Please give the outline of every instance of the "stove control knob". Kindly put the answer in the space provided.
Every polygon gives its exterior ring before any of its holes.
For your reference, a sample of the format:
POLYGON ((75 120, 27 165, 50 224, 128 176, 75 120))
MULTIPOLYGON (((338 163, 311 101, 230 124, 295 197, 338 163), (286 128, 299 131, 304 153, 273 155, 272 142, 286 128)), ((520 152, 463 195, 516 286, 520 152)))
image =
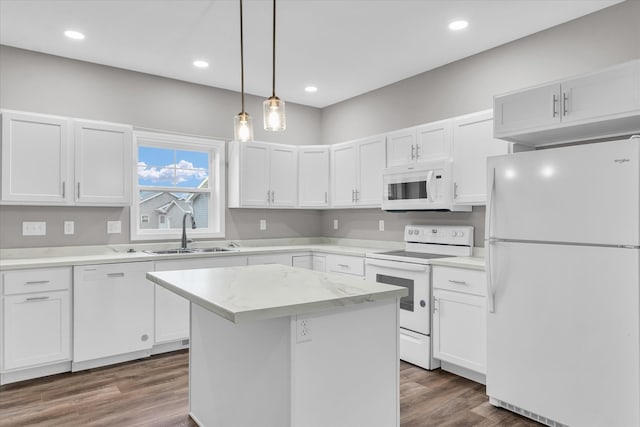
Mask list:
POLYGON ((409 229, 408 232, 409 235, 413 235, 413 229, 409 229))
POLYGON ((464 235, 464 231, 460 231, 458 234, 459 237, 464 237, 465 233, 464 235))
POLYGON ((420 306, 424 308, 426 305, 426 304, 425 300, 420 300, 420 306))
POLYGON ((454 231, 452 231, 451 234, 452 237, 454 237, 458 236, 458 232, 454 231))

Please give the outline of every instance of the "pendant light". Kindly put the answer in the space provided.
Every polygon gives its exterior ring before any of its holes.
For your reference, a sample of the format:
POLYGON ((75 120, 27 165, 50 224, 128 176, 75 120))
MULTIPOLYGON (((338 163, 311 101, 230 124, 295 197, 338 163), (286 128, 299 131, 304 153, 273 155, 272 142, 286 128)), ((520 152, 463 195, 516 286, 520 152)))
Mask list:
POLYGON ((285 102, 277 97, 275 94, 275 80, 276 44, 276 0, 273 0, 273 43, 272 74, 272 96, 267 99, 263 104, 264 129, 268 131, 283 131, 286 129, 285 102))
POLYGON ((253 127, 250 115, 245 112, 244 76, 243 47, 243 0, 240 0, 240 42, 241 64, 241 93, 242 111, 234 117, 234 136, 236 141, 245 142, 253 141, 253 127))

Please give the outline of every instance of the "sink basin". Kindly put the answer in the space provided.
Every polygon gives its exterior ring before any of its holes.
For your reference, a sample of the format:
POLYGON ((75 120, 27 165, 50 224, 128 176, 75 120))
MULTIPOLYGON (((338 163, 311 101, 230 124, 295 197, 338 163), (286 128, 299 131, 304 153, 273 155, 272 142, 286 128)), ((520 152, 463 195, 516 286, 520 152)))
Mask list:
POLYGON ((163 250, 152 250, 145 251, 143 252, 156 255, 175 254, 181 254, 202 253, 206 253, 223 252, 232 251, 236 250, 232 248, 216 247, 212 247, 208 248, 190 248, 184 249, 180 248, 163 250))

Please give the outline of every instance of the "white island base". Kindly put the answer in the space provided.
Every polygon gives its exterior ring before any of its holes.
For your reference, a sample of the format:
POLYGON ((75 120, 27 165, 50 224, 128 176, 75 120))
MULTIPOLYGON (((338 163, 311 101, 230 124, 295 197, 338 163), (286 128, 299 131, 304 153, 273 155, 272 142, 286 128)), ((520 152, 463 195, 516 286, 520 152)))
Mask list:
POLYGON ((191 302, 190 391, 190 415, 200 426, 267 427, 299 426, 310 427, 399 426, 398 302, 394 299, 358 304, 304 316, 297 315, 239 323, 233 323, 191 302), (310 319, 308 337, 298 338, 297 319, 310 319))

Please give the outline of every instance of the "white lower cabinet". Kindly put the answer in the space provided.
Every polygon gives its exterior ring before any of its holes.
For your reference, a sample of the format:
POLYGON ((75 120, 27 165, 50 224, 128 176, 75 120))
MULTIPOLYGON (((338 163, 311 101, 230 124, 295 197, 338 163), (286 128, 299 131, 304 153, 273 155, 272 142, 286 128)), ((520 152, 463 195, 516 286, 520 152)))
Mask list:
POLYGON ((146 279, 146 273, 154 270, 153 262, 136 262, 132 263, 78 266, 74 267, 73 332, 74 339, 72 370, 80 370, 138 358, 149 354, 154 341, 154 285, 146 279))
POLYGON ((292 256, 292 265, 293 267, 302 268, 310 270, 313 270, 313 263, 312 259, 313 259, 312 255, 298 255, 296 256, 292 256))
MULTIPOLYGON (((155 344, 160 345, 189 339, 189 328, 190 324, 189 315, 189 301, 182 297, 157 285, 153 285, 155 294, 154 303, 155 344)), ((186 260, 161 261, 155 263, 155 271, 183 270, 192 269, 237 266, 247 265, 247 258, 243 256, 228 256, 230 257, 205 258, 186 260)), ((165 351, 174 349, 169 347, 165 351)))
POLYGON ((313 256, 312 254, 312 269, 315 271, 326 272, 326 256, 322 255, 318 255, 314 254, 313 256))
MULTIPOLYGON (((69 361, 71 357, 71 319, 70 306, 71 269, 67 268, 53 269, 23 270, 2 273, 3 285, 2 318, 0 322, 2 326, 2 338, 1 371, 4 375, 8 371, 34 367, 69 361)), ((3 374, 3 384, 12 380, 6 381, 3 374)))
POLYGON ((486 283, 484 273, 479 271, 433 266, 433 294, 434 298, 433 317, 433 356, 440 360, 482 375, 486 374, 486 283))

